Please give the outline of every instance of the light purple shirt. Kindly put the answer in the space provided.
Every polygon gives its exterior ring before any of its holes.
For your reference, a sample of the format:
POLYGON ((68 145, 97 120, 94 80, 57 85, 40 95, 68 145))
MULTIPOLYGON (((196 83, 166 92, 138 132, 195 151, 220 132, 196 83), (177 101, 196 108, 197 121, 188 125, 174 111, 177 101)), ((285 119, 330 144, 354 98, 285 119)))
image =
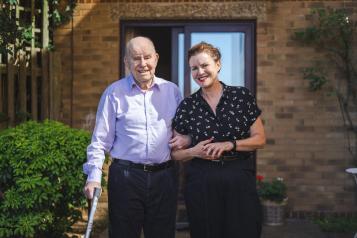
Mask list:
POLYGON ((131 75, 113 83, 106 89, 101 98, 98 107, 96 118, 96 124, 93 133, 91 143, 87 149, 87 161, 83 166, 84 173, 88 175, 87 181, 92 181, 101 182, 102 167, 105 157, 105 153, 108 152, 112 158, 118 158, 144 164, 155 164, 164 162, 170 159, 170 149, 168 143, 172 136, 172 130, 171 125, 176 109, 182 98, 181 94, 177 86, 173 83, 157 77, 155 77, 152 85, 147 91, 142 91, 131 75))

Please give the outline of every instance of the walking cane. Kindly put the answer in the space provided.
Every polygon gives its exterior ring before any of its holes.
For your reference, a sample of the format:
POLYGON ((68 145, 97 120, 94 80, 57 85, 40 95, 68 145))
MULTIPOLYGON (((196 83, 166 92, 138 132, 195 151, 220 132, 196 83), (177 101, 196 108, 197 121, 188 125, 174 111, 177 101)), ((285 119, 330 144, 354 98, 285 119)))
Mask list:
POLYGON ((92 229, 93 223, 94 215, 98 202, 99 198, 101 194, 101 188, 96 187, 95 189, 94 187, 94 193, 92 202, 89 215, 88 222, 85 235, 84 238, 90 238, 90 234, 92 229))

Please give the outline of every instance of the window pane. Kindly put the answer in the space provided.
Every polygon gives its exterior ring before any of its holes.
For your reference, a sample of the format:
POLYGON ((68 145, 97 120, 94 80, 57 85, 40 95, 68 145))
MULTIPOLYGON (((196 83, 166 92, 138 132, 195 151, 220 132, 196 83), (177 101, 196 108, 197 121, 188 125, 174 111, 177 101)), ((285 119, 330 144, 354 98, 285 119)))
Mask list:
POLYGON ((178 86, 183 96, 184 94, 184 56, 184 33, 179 33, 178 36, 178 86))
MULTIPOLYGON (((239 86, 244 86, 244 70, 245 66, 244 59, 244 33, 236 32, 196 32, 191 34, 191 46, 200 42, 204 41, 218 47, 222 55, 221 64, 222 62, 222 68, 219 74, 219 79, 228 85, 239 86)), ((196 91, 200 88, 198 86, 191 77, 191 93, 196 91)), ((183 72, 184 71, 180 69, 179 72, 183 72)))

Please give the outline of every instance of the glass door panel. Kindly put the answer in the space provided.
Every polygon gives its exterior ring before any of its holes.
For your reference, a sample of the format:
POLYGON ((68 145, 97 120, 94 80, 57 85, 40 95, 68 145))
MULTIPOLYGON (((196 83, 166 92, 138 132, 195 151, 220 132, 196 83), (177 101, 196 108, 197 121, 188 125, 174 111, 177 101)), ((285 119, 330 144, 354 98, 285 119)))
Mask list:
MULTIPOLYGON (((222 55, 221 61, 222 67, 219 76, 220 81, 221 81, 228 85, 237 86, 244 86, 244 70, 245 66, 244 59, 244 33, 238 32, 192 32, 191 35, 191 42, 190 47, 202 41, 204 41, 211 44, 219 49, 222 55)), ((196 92, 199 88, 190 75, 190 80, 191 84, 190 93, 196 92)))
POLYGON ((222 54, 222 68, 219 74, 219 79, 228 85, 237 86, 244 86, 251 90, 254 95, 255 91, 255 30, 255 26, 253 22, 239 24, 221 23, 203 23, 201 24, 197 23, 185 24, 172 28, 172 36, 171 34, 172 47, 171 51, 172 57, 172 71, 171 80, 178 85, 182 93, 187 96, 195 92, 199 88, 191 77, 187 56, 188 50, 195 44, 204 41, 218 47, 222 54))
POLYGON ((185 76, 184 72, 185 59, 186 61, 185 57, 184 38, 184 33, 178 33, 178 72, 177 71, 178 77, 178 85, 182 94, 184 93, 184 76, 185 76))

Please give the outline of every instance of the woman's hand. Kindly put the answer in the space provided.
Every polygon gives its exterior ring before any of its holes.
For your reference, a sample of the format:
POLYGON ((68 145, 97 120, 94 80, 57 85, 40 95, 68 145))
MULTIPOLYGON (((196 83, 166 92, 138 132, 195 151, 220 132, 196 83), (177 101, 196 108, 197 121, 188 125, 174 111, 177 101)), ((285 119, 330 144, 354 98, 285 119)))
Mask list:
POLYGON ((196 157, 208 160, 212 160, 217 159, 217 158, 218 157, 207 154, 206 147, 207 146, 211 144, 215 144, 216 143, 211 143, 213 139, 214 138, 210 138, 210 139, 205 140, 198 143, 198 144, 191 148, 191 153, 196 157))
POLYGON ((233 145, 232 142, 228 141, 226 142, 221 142, 209 143, 203 146, 203 150, 205 151, 206 155, 211 157, 218 158, 226 151, 230 151, 233 149, 233 145))
POLYGON ((196 157, 209 160, 213 160, 216 159, 215 157, 207 155, 206 150, 205 152, 204 147, 208 144, 212 142, 213 138, 211 138, 200 142, 193 147, 186 149, 171 150, 171 155, 174 160, 185 161, 192 159, 196 157))

